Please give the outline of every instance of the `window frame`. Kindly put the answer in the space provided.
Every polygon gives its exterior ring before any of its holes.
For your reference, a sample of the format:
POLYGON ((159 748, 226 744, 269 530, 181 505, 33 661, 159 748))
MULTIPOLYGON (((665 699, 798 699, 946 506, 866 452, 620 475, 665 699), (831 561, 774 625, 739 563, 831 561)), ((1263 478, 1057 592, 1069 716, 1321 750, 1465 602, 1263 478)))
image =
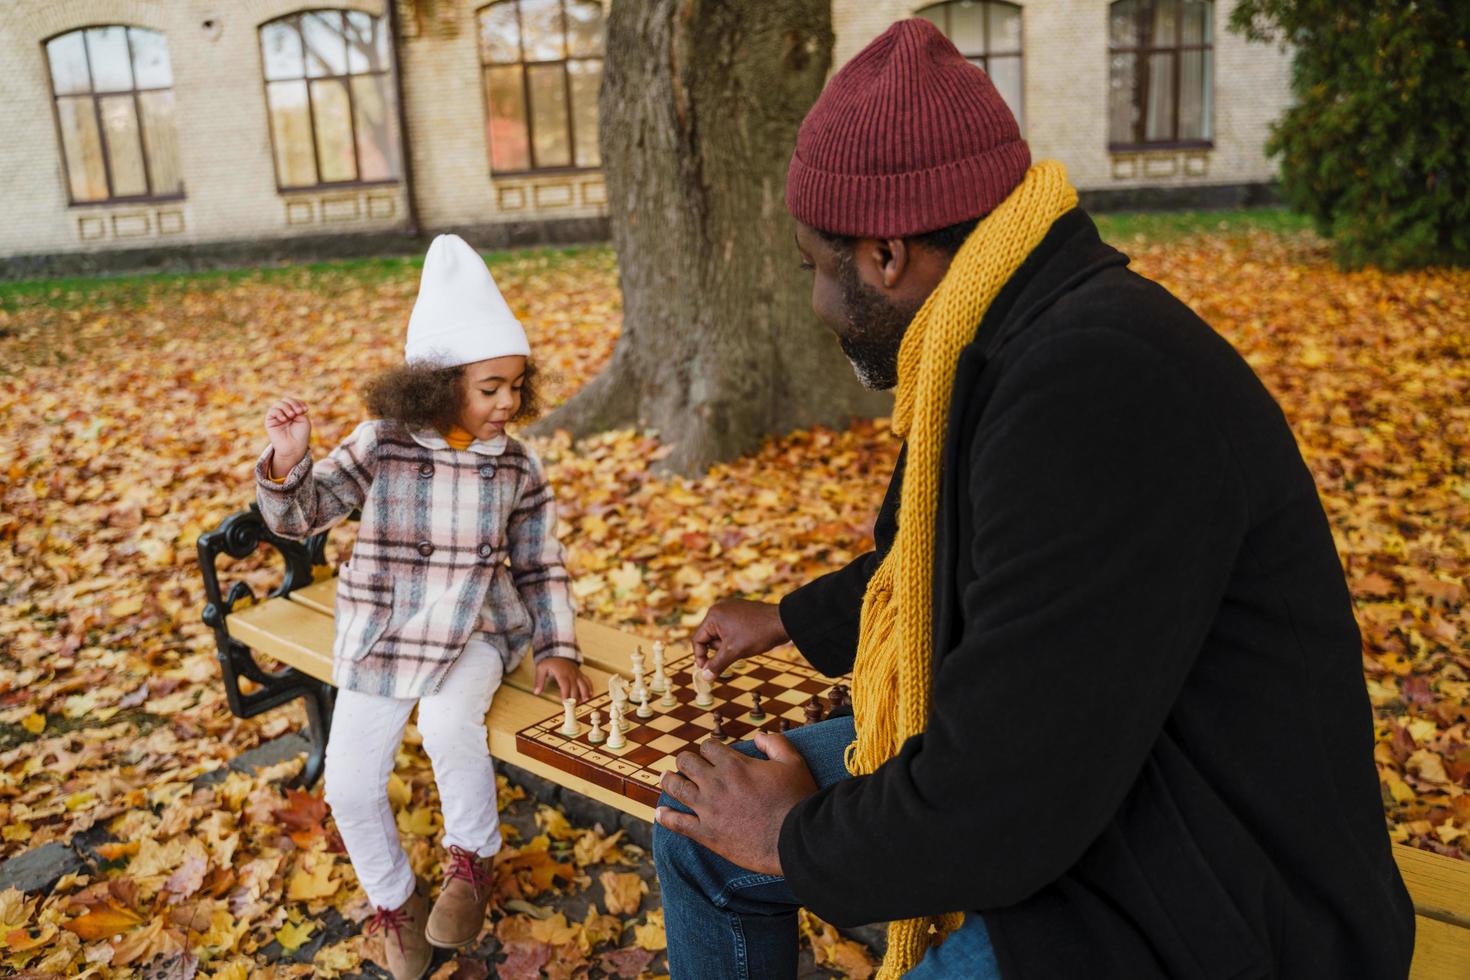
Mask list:
MULTIPOLYGON (((605 72, 606 58, 605 18, 602 52, 597 55, 570 56, 569 31, 567 15, 567 0, 558 0, 562 32, 562 57, 557 59, 526 60, 524 23, 520 0, 492 0, 475 8, 476 50, 486 132, 486 162, 490 179, 599 173, 603 162, 590 166, 577 165, 576 122, 571 94, 571 73, 567 67, 570 62, 600 62, 605 72), (493 149, 488 133, 491 109, 486 84, 486 71, 491 68, 518 67, 521 74, 521 103, 525 113, 525 126, 530 167, 512 170, 496 170, 493 164, 493 149), (531 109, 530 66, 556 66, 561 69, 568 141, 568 155, 572 164, 536 167, 535 123, 531 109), (480 43, 480 22, 485 10, 512 3, 516 12, 518 61, 486 62, 480 43)), ((582 0, 600 6, 606 18, 607 6, 598 0, 582 0)))
POLYGON ((69 208, 105 207, 119 205, 175 202, 187 199, 186 183, 181 172, 178 193, 155 194, 153 168, 148 153, 143 112, 139 98, 140 93, 174 91, 172 59, 170 55, 170 85, 138 88, 135 56, 131 31, 144 30, 162 36, 167 44, 167 33, 150 27, 114 22, 86 24, 50 35, 40 41, 51 100, 54 127, 63 170, 63 177, 69 208), (60 101, 64 99, 89 99, 96 122, 108 197, 95 200, 77 200, 73 192, 70 166, 60 112, 60 101), (108 136, 101 115, 100 101, 103 96, 131 96, 137 126, 139 149, 148 192, 140 195, 115 195, 108 136), (128 47, 131 88, 98 93, 90 56, 90 48, 85 39, 86 32, 106 28, 122 28, 128 47), (73 34, 83 34, 82 46, 89 76, 87 93, 58 94, 48 46, 54 41, 73 34))
MULTIPOLYGON (((1132 141, 1115 141, 1110 130, 1108 136, 1108 151, 1114 153, 1156 150, 1214 149, 1215 0, 1199 0, 1208 4, 1209 43, 1183 44, 1184 17, 1182 0, 1169 0, 1178 6, 1174 44, 1166 46, 1142 43, 1146 38, 1152 42, 1152 23, 1156 0, 1133 0, 1138 4, 1133 26, 1139 42, 1131 47, 1114 47, 1109 15, 1108 41, 1109 71, 1111 76, 1111 59, 1117 55, 1130 55, 1134 60, 1133 106, 1137 113, 1132 141), (1183 139, 1179 138, 1183 55, 1188 52, 1211 52, 1209 75, 1201 92, 1202 100, 1210 105, 1210 137, 1183 139), (1157 53, 1172 53, 1172 102, 1171 137, 1152 141, 1146 139, 1147 119, 1147 91, 1150 74, 1147 68, 1149 57, 1157 53)), ((1112 7, 1125 0, 1111 0, 1107 8, 1110 15, 1112 7)))
POLYGON ((351 78, 382 76, 387 78, 387 89, 393 100, 393 113, 399 113, 397 81, 399 66, 394 38, 388 37, 388 65, 380 71, 348 72, 344 74, 310 75, 306 67, 307 51, 301 18, 308 14, 335 13, 344 16, 349 13, 359 13, 378 21, 383 31, 391 33, 392 23, 387 14, 378 15, 351 7, 314 7, 299 9, 256 24, 256 44, 260 65, 263 96, 276 190, 283 195, 362 188, 398 186, 404 182, 403 173, 408 150, 402 128, 395 123, 398 132, 399 174, 392 178, 362 180, 361 148, 358 138, 356 105, 351 78), (302 81, 307 87, 306 107, 311 130, 311 145, 317 182, 309 185, 282 185, 278 151, 269 93, 272 82, 302 81), (322 181, 320 144, 310 86, 313 81, 342 81, 348 102, 348 118, 352 140, 354 168, 359 176, 350 180, 322 181), (298 78, 272 79, 267 76, 266 55, 261 33, 267 26, 293 21, 302 46, 302 75, 298 78))
MULTIPOLYGON (((984 53, 970 53, 956 46, 962 56, 969 62, 982 61, 980 66, 994 85, 994 77, 990 71, 989 65, 992 58, 1016 59, 1020 69, 1020 106, 1012 108, 1023 136, 1026 130, 1026 98, 1025 51, 1026 45, 1024 4, 1007 0, 973 0, 982 8, 981 15, 984 53), (987 7, 1000 6, 1014 8, 1018 16, 1019 37, 1017 50, 1013 51, 991 51, 990 20, 987 7)), ((937 0, 914 9, 914 16, 922 16, 924 11, 942 8, 944 15, 944 25, 940 30, 954 43, 951 31, 950 8, 961 0, 937 0)))

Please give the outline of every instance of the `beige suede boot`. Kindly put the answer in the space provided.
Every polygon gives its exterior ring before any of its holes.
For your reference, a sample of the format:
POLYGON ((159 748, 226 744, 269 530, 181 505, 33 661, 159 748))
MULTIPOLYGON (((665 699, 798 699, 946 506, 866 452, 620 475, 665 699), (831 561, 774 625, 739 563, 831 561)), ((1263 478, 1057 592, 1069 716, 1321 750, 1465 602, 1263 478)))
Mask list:
POLYGON ((426 929, 427 942, 441 948, 457 948, 473 942, 480 935, 491 890, 493 857, 481 857, 456 845, 451 845, 444 861, 444 883, 430 915, 426 929))
POLYGON ((379 908, 366 925, 365 933, 382 932, 381 945, 375 958, 396 980, 420 980, 428 971, 432 957, 432 950, 425 938, 428 902, 426 885, 418 879, 413 895, 399 908, 391 910, 379 908))

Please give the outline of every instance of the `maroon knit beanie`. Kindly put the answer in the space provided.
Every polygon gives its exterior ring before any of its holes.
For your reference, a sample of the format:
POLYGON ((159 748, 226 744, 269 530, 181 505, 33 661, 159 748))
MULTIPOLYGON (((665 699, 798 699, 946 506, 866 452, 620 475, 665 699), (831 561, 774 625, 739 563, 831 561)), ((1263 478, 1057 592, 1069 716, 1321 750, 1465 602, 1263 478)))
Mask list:
POLYGON ((1030 165, 1030 154, 1014 116, 986 74, 967 61, 935 25, 921 18, 896 22, 849 61, 830 81, 803 121, 788 172, 785 203, 798 221, 831 234, 894 239, 931 231, 988 214, 1020 184, 1030 165))

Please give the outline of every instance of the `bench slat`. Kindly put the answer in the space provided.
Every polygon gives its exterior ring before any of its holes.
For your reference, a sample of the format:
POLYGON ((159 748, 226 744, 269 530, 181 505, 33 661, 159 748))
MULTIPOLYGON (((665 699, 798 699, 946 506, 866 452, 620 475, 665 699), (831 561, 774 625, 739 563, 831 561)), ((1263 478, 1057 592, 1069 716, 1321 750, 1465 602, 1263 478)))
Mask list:
MULTIPOLYGON (((576 622, 577 637, 583 653, 584 662, 606 673, 618 672, 631 675, 631 655, 638 646, 643 645, 645 652, 645 670, 651 670, 650 642, 596 622, 579 618, 576 622)), ((284 598, 332 618, 335 611, 336 578, 332 577, 294 591, 284 598)))
MULTIPOLYGON (((1457 861, 1404 845, 1394 845, 1394 856, 1413 898, 1416 911, 1422 916, 1437 920, 1470 931, 1470 862, 1457 861)), ((1470 965, 1465 972, 1470 976, 1470 965)))
POLYGON ((1415 948, 1410 973, 1410 980, 1467 980, 1470 976, 1470 930, 1421 915, 1416 918, 1415 948))

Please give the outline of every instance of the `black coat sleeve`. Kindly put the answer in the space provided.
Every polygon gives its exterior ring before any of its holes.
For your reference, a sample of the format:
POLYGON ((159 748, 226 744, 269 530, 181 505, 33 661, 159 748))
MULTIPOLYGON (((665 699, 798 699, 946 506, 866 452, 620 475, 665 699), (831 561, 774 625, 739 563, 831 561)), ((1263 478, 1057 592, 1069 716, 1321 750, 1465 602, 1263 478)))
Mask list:
POLYGON ((780 602, 779 610, 783 625, 795 646, 814 668, 829 677, 843 676, 852 669, 856 654, 862 603, 870 579, 891 546, 895 531, 905 453, 901 452, 875 522, 875 549, 858 557, 843 568, 818 578, 786 595, 780 602))
POLYGON ((1112 818, 1141 770, 1214 620, 1245 527, 1244 500, 1229 447, 1153 350, 1119 331, 1075 331, 1040 343, 1010 364, 978 421, 967 462, 972 536, 951 546, 967 551, 976 574, 958 596, 963 628, 936 664, 929 725, 872 775, 840 781, 794 807, 784 822, 778 850, 795 896, 822 918, 840 925, 1003 907, 1025 899, 1069 869, 1112 818))

